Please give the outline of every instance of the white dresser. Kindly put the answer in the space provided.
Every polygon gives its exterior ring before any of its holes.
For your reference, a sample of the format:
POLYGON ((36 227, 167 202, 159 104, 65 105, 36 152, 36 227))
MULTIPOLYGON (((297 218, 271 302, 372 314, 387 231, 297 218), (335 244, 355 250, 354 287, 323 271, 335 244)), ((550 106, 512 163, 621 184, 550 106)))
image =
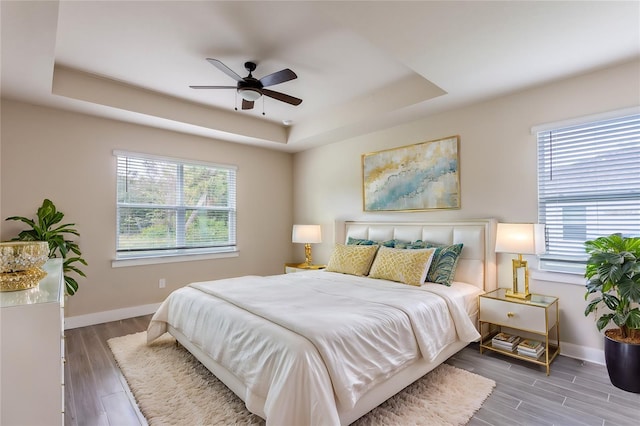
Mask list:
POLYGON ((28 290, 0 293, 0 426, 52 425, 64 425, 64 282, 62 270, 62 259, 51 259, 42 267, 48 274, 36 287, 28 290))

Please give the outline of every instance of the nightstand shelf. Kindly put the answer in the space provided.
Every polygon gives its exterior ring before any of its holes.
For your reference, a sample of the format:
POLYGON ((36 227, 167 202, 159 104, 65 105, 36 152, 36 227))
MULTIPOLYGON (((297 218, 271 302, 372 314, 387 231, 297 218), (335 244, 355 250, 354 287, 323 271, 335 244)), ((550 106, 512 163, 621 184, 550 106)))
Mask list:
POLYGON ((550 364, 560 352, 560 342, 558 298, 536 294, 532 294, 530 299, 520 299, 508 297, 504 288, 500 288, 494 291, 479 296, 479 328, 483 334, 480 344, 480 353, 488 350, 536 364, 545 366, 547 375, 550 373, 550 364), (492 346, 491 339, 504 328, 509 330, 509 334, 525 333, 520 337, 525 338, 533 335, 544 343, 544 353, 537 358, 519 354, 516 348, 512 351, 492 346), (555 342, 550 342, 550 338, 555 334, 555 342), (489 330, 486 334, 485 327, 489 330))
POLYGON ((318 270, 326 268, 326 265, 307 265, 303 263, 302 264, 298 263, 285 263, 284 270, 286 274, 290 273, 306 271, 313 270, 318 270))

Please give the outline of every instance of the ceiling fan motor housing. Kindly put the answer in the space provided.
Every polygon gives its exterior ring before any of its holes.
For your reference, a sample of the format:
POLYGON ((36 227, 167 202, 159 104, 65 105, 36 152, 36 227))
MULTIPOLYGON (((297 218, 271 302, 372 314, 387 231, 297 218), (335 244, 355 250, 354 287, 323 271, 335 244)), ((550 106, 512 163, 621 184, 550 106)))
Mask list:
POLYGON ((258 80, 252 77, 246 77, 242 79, 244 80, 238 81, 237 86, 238 90, 245 89, 256 89, 258 90, 263 88, 262 82, 261 84, 259 80, 258 80))
POLYGON ((261 82, 256 79, 252 77, 246 77, 237 83, 237 90, 241 97, 247 101, 252 102, 258 99, 262 96, 262 90, 263 86, 261 82))
POLYGON ((250 100, 254 100, 258 98, 262 95, 261 89, 265 86, 257 79, 252 76, 252 72, 256 70, 257 64, 250 61, 244 63, 245 68, 249 73, 249 75, 241 80, 237 82, 237 89, 240 94, 243 94, 244 99, 250 100), (244 95, 245 91, 255 92, 253 93, 246 93, 247 96, 244 95))

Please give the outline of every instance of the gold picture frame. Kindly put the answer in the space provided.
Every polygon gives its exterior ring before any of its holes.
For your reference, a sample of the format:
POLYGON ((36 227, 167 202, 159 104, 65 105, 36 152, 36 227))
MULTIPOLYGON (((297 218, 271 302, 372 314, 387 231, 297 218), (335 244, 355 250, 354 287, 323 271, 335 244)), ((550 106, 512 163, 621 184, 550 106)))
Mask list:
POLYGON ((363 211, 419 211, 441 209, 460 209, 459 135, 435 140, 366 154, 362 154, 363 192, 363 211))

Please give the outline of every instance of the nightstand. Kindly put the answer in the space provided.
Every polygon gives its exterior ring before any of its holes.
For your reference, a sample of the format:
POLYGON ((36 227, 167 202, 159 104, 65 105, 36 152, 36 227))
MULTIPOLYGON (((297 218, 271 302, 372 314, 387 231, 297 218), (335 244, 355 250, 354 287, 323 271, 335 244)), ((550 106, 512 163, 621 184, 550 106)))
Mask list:
POLYGON ((285 273, 290 273, 306 271, 311 270, 318 270, 326 268, 326 265, 307 265, 303 263, 302 264, 298 263, 285 263, 284 268, 285 273))
POLYGON ((547 375, 550 373, 550 364, 560 352, 560 342, 558 298, 532 293, 530 299, 519 299, 508 297, 505 288, 501 288, 479 296, 479 332, 484 333, 483 325, 490 329, 488 333, 482 335, 480 346, 481 354, 486 349, 516 358, 521 359, 537 364, 545 366, 547 375), (540 340, 544 346, 544 353, 537 358, 518 354, 517 350, 510 351, 492 346, 491 339, 504 328, 508 328, 517 332, 508 331, 509 334, 527 333, 521 338, 530 338, 530 335, 535 335, 534 339, 540 340), (555 342, 551 343, 550 338, 555 335, 555 342))

